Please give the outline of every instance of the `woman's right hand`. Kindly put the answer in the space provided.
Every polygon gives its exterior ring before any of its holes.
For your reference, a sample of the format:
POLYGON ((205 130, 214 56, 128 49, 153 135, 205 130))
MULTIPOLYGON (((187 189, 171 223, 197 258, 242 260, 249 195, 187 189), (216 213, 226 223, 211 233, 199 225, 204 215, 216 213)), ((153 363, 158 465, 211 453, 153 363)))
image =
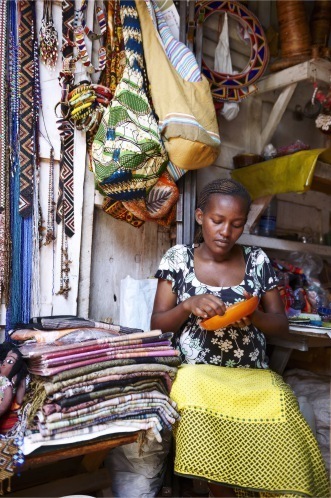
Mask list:
POLYGON ((204 294, 200 295, 193 296, 182 302, 184 309, 190 313, 202 318, 210 318, 216 315, 222 315, 226 312, 226 307, 223 301, 219 298, 211 294, 204 294))

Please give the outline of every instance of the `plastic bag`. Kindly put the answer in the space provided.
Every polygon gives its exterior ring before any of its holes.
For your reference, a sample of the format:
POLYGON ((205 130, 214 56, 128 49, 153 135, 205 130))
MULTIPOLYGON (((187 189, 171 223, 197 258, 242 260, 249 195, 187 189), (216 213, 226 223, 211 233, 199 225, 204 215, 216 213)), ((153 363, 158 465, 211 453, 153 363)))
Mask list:
POLYGON ((121 280, 120 291, 120 319, 119 323, 124 326, 143 329, 145 331, 150 329, 150 320, 152 312, 157 283, 157 279, 153 278, 145 279, 134 279, 128 275, 126 278, 121 280))
POLYGON ((105 465, 110 471, 112 478, 112 496, 119 498, 151 498, 156 496, 162 485, 167 463, 167 458, 170 448, 172 432, 165 430, 162 433, 162 442, 157 442, 152 436, 149 440, 149 435, 147 431, 147 438, 141 450, 138 443, 133 443, 117 447, 110 451, 105 461, 105 465))
POLYGON ((296 252, 291 252, 288 257, 289 261, 302 269, 308 281, 312 278, 317 277, 321 273, 323 266, 323 260, 319 256, 310 253, 296 252))
MULTIPOLYGON (((231 59, 229 42, 228 23, 228 17, 226 12, 224 15, 224 21, 221 33, 220 34, 218 43, 215 51, 214 68, 216 72, 228 74, 233 74, 232 63, 231 59)), ((225 102, 221 111, 220 112, 223 117, 229 121, 235 119, 239 112, 239 104, 229 102, 225 102)))

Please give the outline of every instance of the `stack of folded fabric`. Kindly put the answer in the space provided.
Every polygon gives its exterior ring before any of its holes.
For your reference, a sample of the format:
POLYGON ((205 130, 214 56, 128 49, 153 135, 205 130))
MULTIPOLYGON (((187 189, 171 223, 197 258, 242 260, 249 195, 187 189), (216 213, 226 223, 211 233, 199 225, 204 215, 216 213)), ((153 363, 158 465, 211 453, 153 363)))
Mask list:
POLYGON ((27 363, 31 378, 31 386, 28 399, 30 406, 30 421, 24 441, 23 452, 27 454, 42 445, 71 443, 107 434, 114 434, 145 430, 151 431, 159 442, 162 438, 162 428, 170 428, 179 417, 175 404, 168 396, 180 362, 178 353, 171 344, 172 333, 162 334, 160 330, 144 331, 106 324, 95 323, 87 320, 79 325, 77 321, 58 320, 56 329, 39 329, 54 325, 55 321, 51 321, 38 324, 39 330, 30 329, 16 329, 11 334, 11 339, 25 343, 19 347, 27 363), (73 325, 71 330, 67 325, 73 325))

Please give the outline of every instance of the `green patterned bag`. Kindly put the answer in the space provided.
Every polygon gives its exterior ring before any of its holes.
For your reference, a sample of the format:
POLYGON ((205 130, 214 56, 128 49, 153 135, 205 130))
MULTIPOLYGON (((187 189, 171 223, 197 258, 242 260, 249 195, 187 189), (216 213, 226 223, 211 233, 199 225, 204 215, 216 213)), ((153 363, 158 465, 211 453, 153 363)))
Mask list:
POLYGON ((144 198, 166 168, 168 161, 168 157, 162 142, 156 119, 154 115, 146 92, 147 78, 144 68, 144 59, 140 23, 134 1, 120 1, 120 8, 126 58, 126 64, 122 78, 116 89, 112 102, 106 110, 92 145, 92 167, 100 189, 106 195, 115 200, 126 201, 144 198))

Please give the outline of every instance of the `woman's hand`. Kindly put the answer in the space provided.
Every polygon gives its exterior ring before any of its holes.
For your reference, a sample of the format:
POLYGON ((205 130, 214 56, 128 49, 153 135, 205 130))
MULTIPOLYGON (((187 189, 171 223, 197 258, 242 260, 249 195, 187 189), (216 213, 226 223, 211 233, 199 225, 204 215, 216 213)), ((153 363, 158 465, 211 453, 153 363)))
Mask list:
POLYGON ((203 294, 190 297, 182 303, 185 310, 199 317, 204 318, 210 318, 216 315, 225 315, 226 307, 223 301, 219 298, 213 295, 209 294, 203 294))
MULTIPOLYGON (((252 324, 251 318, 250 320, 251 315, 249 316, 243 317, 239 320, 233 323, 233 325, 240 328, 244 328, 252 324)), ((244 289, 243 296, 244 296, 246 300, 251 298, 254 295, 252 294, 251 294, 245 290, 244 289)))

